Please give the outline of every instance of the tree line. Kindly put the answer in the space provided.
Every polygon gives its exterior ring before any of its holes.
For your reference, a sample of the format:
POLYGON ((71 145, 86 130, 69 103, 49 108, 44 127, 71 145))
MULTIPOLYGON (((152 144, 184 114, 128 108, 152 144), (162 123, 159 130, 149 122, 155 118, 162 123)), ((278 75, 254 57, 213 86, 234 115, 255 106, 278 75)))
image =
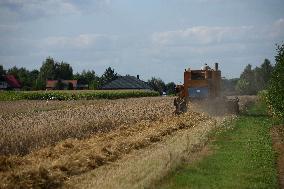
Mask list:
POLYGON ((260 91, 267 89, 274 69, 274 67, 268 59, 265 59, 263 63, 258 67, 257 65, 254 69, 251 64, 248 64, 244 69, 239 78, 229 79, 222 79, 222 86, 223 92, 227 94, 250 95, 254 95, 258 93, 260 91))
MULTIPOLYGON (((35 69, 30 71, 23 67, 19 68, 15 66, 7 70, 4 69, 2 65, 0 65, 0 76, 3 76, 7 74, 14 75, 20 82, 23 90, 44 90, 46 87, 46 80, 59 80, 57 81, 66 80, 77 80, 79 84, 83 85, 87 85, 89 89, 99 89, 106 84, 118 78, 119 75, 110 67, 107 68, 101 76, 98 76, 94 70, 84 70, 80 73, 73 74, 73 70, 72 66, 68 63, 63 61, 59 62, 50 57, 48 57, 42 64, 39 70, 35 69)), ((154 90, 159 92, 161 95, 164 91, 168 94, 174 94, 175 87, 175 83, 173 82, 166 84, 162 79, 153 77, 147 81, 148 85, 154 90)), ((58 82, 56 88, 57 89, 63 89, 63 82, 58 82)), ((67 87, 67 89, 72 89, 72 85, 67 87)))
MULTIPOLYGON (((118 78, 118 74, 109 66, 102 75, 98 76, 94 70, 84 70, 80 73, 73 74, 73 69, 71 65, 66 62, 58 62, 49 56, 42 64, 39 70, 34 70, 30 71, 23 67, 19 68, 15 66, 5 71, 3 67, 4 66, 0 65, 0 76, 7 74, 13 75, 20 81, 22 86, 22 90, 44 90, 46 86, 46 80, 77 80, 79 84, 83 85, 87 85, 89 89, 99 89, 106 84, 118 78)), ((248 64, 244 69, 240 76, 240 78, 228 79, 223 78, 221 84, 223 93, 229 95, 235 95, 239 94, 244 95, 253 95, 262 90, 267 89, 274 67, 268 59, 265 59, 263 63, 258 67, 252 68, 252 65, 248 64)), ((175 83, 173 82, 166 83, 160 78, 153 77, 147 81, 148 85, 154 90, 159 92, 161 94, 165 93, 168 94, 175 94, 175 83)), ((62 89, 63 82, 58 82, 56 88, 58 89, 62 89)), ((72 89, 72 84, 71 87, 67 87, 68 89, 72 89)))

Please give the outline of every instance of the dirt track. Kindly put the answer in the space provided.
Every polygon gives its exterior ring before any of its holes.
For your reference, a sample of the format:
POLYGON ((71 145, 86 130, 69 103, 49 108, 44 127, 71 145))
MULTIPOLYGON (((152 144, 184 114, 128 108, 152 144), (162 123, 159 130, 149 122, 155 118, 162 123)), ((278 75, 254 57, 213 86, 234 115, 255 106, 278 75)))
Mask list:
POLYGON ((277 125, 279 126, 275 126, 271 129, 271 133, 273 144, 274 149, 277 153, 277 162, 278 176, 280 188, 284 189, 284 125, 277 125))

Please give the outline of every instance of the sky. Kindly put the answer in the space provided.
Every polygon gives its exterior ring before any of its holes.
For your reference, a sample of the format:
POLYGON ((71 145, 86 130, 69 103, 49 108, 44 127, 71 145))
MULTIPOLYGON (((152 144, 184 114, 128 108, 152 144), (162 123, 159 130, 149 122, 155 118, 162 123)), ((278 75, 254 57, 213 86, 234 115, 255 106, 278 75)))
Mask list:
POLYGON ((156 76, 167 82, 181 83, 183 79, 183 72, 185 68, 198 69, 205 63, 212 65, 218 61, 223 76, 227 78, 238 77, 248 63, 258 67, 267 57, 273 64, 276 53, 276 44, 282 44, 284 40, 284 0, 136 0, 0 0, 0 63, 7 69, 14 66, 26 68, 30 70, 39 69, 46 58, 51 57, 58 61, 63 61, 68 63, 72 66, 74 73, 84 70, 93 70, 100 76, 109 65, 120 75, 139 75, 144 81, 156 76))

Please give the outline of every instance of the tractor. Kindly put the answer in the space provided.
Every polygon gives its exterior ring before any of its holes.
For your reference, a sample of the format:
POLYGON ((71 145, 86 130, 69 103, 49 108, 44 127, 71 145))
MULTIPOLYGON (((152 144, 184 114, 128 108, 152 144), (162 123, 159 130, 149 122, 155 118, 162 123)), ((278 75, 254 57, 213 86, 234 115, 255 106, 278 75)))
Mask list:
POLYGON ((176 92, 177 98, 174 99, 174 104, 176 108, 175 113, 179 114, 187 112, 189 101, 199 102, 196 104, 202 104, 206 110, 210 109, 214 111, 214 114, 233 113, 239 114, 239 107, 238 103, 239 99, 237 97, 233 98, 227 98, 221 94, 221 72, 218 68, 218 63, 215 63, 214 68, 215 69, 211 69, 206 63, 200 70, 192 70, 189 68, 184 70, 184 85, 176 85, 176 92))

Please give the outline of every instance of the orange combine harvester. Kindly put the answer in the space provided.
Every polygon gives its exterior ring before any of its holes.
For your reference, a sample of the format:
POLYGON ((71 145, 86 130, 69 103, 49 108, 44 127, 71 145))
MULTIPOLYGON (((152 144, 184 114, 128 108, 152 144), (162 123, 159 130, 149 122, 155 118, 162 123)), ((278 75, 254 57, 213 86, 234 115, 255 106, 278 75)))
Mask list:
POLYGON ((215 108, 222 108, 218 106, 223 105, 222 109, 226 109, 226 112, 233 113, 238 113, 239 111, 238 102, 238 98, 229 99, 221 95, 221 72, 218 68, 218 63, 215 63, 214 69, 212 69, 206 64, 201 68, 203 69, 197 70, 185 69, 184 74, 184 85, 176 85, 176 92, 178 96, 174 101, 174 104, 176 108, 175 113, 178 114, 186 112, 188 107, 188 102, 191 101, 198 100, 210 102, 212 106, 216 106, 215 108))

